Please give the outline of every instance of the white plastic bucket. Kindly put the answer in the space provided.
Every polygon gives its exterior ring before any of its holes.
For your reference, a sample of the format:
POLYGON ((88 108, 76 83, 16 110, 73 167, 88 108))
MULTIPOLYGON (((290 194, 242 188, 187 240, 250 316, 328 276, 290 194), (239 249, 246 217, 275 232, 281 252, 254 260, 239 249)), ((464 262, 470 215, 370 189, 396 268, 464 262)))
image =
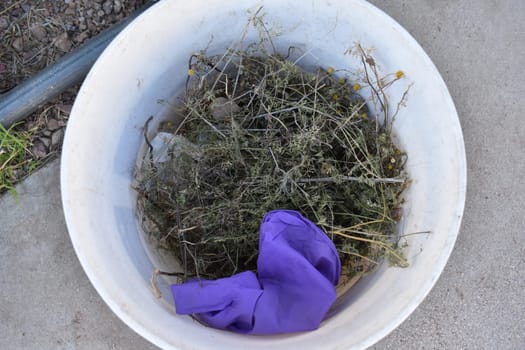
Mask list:
MULTIPOLYGON (((376 342, 395 328, 420 304, 437 280, 447 261, 457 236, 463 211, 466 187, 466 164, 461 129, 453 103, 445 85, 434 65, 414 39, 392 19, 376 8, 362 0, 305 1, 279 0, 258 1, 236 0, 222 1, 196 0, 190 1, 164 0, 147 11, 123 31, 103 53, 86 79, 75 102, 65 137, 61 169, 63 205, 70 236, 79 259, 90 280, 104 300, 121 319, 142 336, 164 349, 229 349, 236 348, 259 349, 362 349, 376 342), (392 101, 398 101, 408 82, 413 82, 407 105, 398 116, 395 126, 401 147, 409 154, 407 168, 413 181, 407 193, 402 228, 405 233, 432 230, 431 234, 409 236, 406 252, 410 265, 407 269, 383 267, 357 284, 336 313, 313 332, 275 336, 246 336, 204 327, 190 318, 176 315, 167 285, 163 285, 163 300, 153 297, 149 280, 154 267, 144 248, 136 225, 134 193, 130 186, 137 154, 143 141, 142 132, 145 121, 154 116, 153 128, 166 111, 166 104, 159 104, 157 100, 170 100, 184 88, 190 54, 209 46, 209 53, 219 53, 238 40, 249 16, 262 5, 266 24, 275 33, 274 44, 285 53, 290 44, 310 51, 306 64, 355 70, 360 63, 344 53, 356 42, 374 50, 374 57, 384 73, 391 73, 401 69, 405 72, 404 84, 395 84, 388 92, 392 101)), ((247 41, 256 39, 253 32, 248 34, 247 41)))

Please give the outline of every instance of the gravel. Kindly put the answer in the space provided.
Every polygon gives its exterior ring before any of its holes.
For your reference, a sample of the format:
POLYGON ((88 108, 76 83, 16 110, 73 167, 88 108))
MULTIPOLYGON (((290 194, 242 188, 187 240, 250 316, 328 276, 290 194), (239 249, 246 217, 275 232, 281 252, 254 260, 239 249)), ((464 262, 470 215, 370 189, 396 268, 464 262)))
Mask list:
MULTIPOLYGON (((118 22, 144 4, 148 0, 0 0, 0 94, 5 93, 26 79, 55 62, 59 58, 82 44, 105 29, 118 22)), ((34 134, 30 148, 33 159, 47 160, 60 154, 64 131, 78 89, 77 85, 51 101, 29 117, 26 122, 16 128, 29 131, 34 134)), ((19 178, 24 178, 28 174, 20 173, 19 178)))

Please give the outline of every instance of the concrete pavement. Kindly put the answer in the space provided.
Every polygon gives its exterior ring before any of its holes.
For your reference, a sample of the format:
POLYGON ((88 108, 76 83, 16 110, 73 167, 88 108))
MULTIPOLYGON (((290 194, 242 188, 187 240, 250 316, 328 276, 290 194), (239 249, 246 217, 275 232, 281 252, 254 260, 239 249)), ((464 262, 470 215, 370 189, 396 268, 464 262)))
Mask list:
POLYGON ((95 350, 118 349, 157 349, 132 331, 113 314, 98 295, 87 278, 76 256, 69 239, 63 215, 60 197, 59 174, 59 163, 58 159, 32 176, 17 188, 19 200, 9 194, 0 198, 0 301, 0 349, 10 350, 35 349, 85 349, 95 350))
MULTIPOLYGON (((525 172, 525 123, 523 115, 525 108, 525 2, 518 0, 489 1, 425 0, 410 0, 400 1, 375 0, 371 2, 395 18, 420 42, 442 74, 456 103, 465 136, 469 172, 467 200, 462 229, 453 253, 438 283, 418 309, 397 329, 372 349, 525 349, 525 220, 523 216, 525 185, 522 177, 525 172)), ((55 161, 18 186, 19 200, 9 195, 0 197, 0 349, 155 349, 113 315, 91 286, 77 260, 67 234, 60 202, 59 179, 59 162, 55 161)))

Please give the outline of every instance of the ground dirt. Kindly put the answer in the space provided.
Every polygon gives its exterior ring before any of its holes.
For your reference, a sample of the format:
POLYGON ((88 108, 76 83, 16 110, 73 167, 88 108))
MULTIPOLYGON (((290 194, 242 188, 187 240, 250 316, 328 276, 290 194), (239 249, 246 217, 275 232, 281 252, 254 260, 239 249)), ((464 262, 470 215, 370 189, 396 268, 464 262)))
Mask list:
MULTIPOLYGON (((118 22, 144 4, 148 0, 1 0, 0 5, 0 94, 5 93, 47 66, 51 65, 60 57, 86 42, 90 38, 118 22)), ((64 131, 79 86, 75 86, 40 108, 16 129, 20 130, 30 130, 32 135, 27 154, 42 164, 60 154, 64 131)), ((22 178, 28 175, 22 172, 16 176, 22 178)))

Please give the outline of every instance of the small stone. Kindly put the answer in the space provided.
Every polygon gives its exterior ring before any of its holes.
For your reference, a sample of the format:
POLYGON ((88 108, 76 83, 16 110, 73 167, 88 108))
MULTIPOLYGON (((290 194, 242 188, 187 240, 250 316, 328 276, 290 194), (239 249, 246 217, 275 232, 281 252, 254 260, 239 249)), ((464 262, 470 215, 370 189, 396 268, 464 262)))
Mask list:
POLYGON ((74 2, 74 0, 64 0, 64 3, 69 5, 70 4, 74 2))
POLYGON ((47 32, 45 28, 41 25, 35 25, 37 26, 33 26, 30 30, 31 36, 40 41, 42 41, 47 38, 47 32))
POLYGON ((226 98, 222 97, 217 97, 211 104, 209 108, 211 113, 213 117, 219 120, 222 120, 240 111, 240 107, 235 103, 226 98))
MULTIPOLYGON (((13 169, 12 172, 13 178, 18 179, 19 179, 21 174, 23 177, 23 169, 13 169)), ((25 333, 22 333, 23 336, 25 336, 25 333)))
POLYGON ((62 143, 64 136, 64 129, 62 128, 53 133, 51 137, 51 148, 59 147, 58 146, 62 143))
MULTIPOLYGON (((57 105, 57 109, 64 114, 68 115, 70 114, 72 109, 72 105, 68 104, 59 104, 61 105, 57 105)), ((58 121, 60 125, 60 122, 61 120, 58 121)))
POLYGON ((28 51, 27 51, 23 54, 23 58, 24 62, 27 62, 34 58, 37 54, 38 56, 38 51, 37 49, 33 49, 28 51))
POLYGON ((96 32, 97 28, 96 24, 95 24, 91 21, 90 20, 87 24, 87 27, 90 32, 96 32))
POLYGON ((48 150, 51 145, 51 139, 47 137, 39 137, 38 140, 43 143, 46 148, 47 148, 48 150))
POLYGON ((90 18, 94 17, 93 16, 94 12, 95 11, 91 8, 86 11, 86 16, 90 18))
POLYGON ((59 124, 57 120, 53 118, 49 118, 46 124, 47 129, 51 131, 54 131, 60 128, 59 124))
POLYGON ((17 51, 20 52, 23 50, 23 39, 20 37, 19 37, 15 39, 12 44, 13 48, 17 51))
POLYGON ((112 1, 108 0, 104 2, 102 6, 105 13, 107 15, 111 14, 111 13, 113 9, 113 5, 112 1))
POLYGON ((9 26, 9 21, 4 17, 0 17, 0 29, 7 29, 9 26))
POLYGON ((122 8, 121 2, 119 0, 115 0, 114 3, 113 9, 114 13, 118 14, 119 13, 121 12, 122 8))
POLYGON ((76 15, 76 8, 74 6, 70 5, 71 6, 68 6, 64 12, 65 15, 72 16, 76 15))
POLYGON ((104 16, 105 14, 106 13, 102 10, 98 10, 97 13, 97 17, 100 18, 104 16))
POLYGON ((69 52, 71 49, 73 44, 71 40, 69 38, 67 33, 64 33, 60 35, 54 40, 54 46, 63 52, 69 52))
POLYGON ((52 133, 51 131, 46 129, 47 130, 43 130, 42 133, 42 135, 46 136, 44 137, 49 137, 53 134, 52 133))
POLYGON ((81 43, 87 39, 88 37, 89 39, 89 33, 87 31, 83 31, 74 38, 74 41, 77 43, 81 43))
POLYGON ((32 147, 31 152, 36 158, 44 158, 48 153, 48 149, 44 144, 43 142, 37 139, 34 143, 32 147))
POLYGON ((66 27, 66 31, 69 32, 77 32, 78 30, 78 26, 76 24, 72 23, 68 23, 64 26, 66 27))

